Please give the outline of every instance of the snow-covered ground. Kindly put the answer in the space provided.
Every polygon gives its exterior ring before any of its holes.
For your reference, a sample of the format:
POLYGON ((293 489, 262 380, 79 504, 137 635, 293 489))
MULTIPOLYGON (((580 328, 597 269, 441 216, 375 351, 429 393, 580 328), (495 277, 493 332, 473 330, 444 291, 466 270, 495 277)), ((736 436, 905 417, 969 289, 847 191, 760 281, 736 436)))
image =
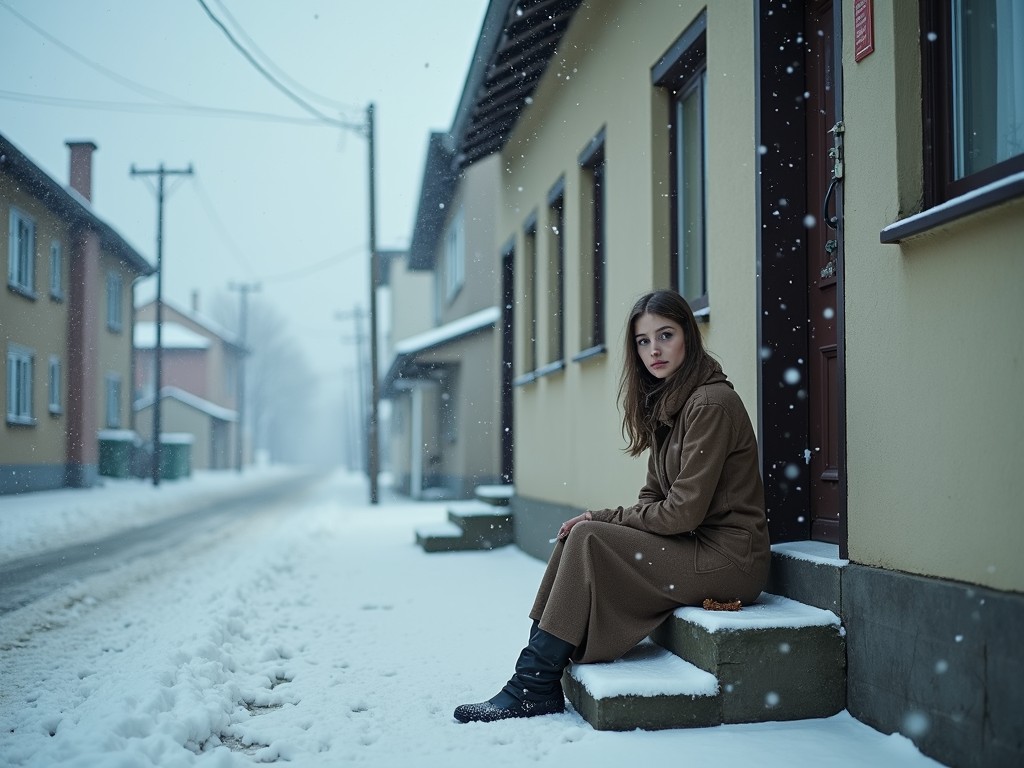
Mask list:
MULTIPOLYGON (((282 760, 297 766, 577 766, 757 765, 761 768, 812 766, 935 766, 900 735, 883 736, 844 713, 828 719, 653 732, 596 732, 574 712, 526 720, 460 725, 451 716, 456 704, 489 698, 505 682, 529 630, 527 611, 544 565, 511 547, 487 553, 425 554, 413 544, 413 528, 444 519, 444 504, 384 500, 376 507, 367 506, 364 479, 342 473, 323 480, 279 509, 150 559, 129 563, 0 617, 0 765, 110 767, 241 766, 282 760)), ((24 541, 59 543, 160 513, 148 505, 158 495, 169 509, 184 510, 187 483, 227 486, 269 481, 263 473, 188 481, 154 494, 138 485, 0 498, 0 528, 7 560, 19 550, 6 539, 14 531, 24 541), (32 536, 23 535, 29 526, 4 519, 34 515, 32 536), (80 513, 91 521, 84 527, 72 522, 80 513)), ((212 487, 187 499, 199 504, 212 487)))

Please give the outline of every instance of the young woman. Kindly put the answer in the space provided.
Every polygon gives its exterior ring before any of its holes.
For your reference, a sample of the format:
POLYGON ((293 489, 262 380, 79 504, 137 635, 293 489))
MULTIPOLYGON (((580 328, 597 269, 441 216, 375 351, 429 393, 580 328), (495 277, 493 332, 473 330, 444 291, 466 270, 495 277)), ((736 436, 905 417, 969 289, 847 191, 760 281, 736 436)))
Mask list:
POLYGON ((638 456, 649 449, 647 480, 633 506, 587 511, 563 523, 530 615, 533 620, 529 643, 519 656, 514 675, 499 693, 486 702, 458 706, 454 717, 461 722, 499 720, 565 711, 561 676, 570 659, 581 663, 614 661, 640 641, 681 605, 701 605, 704 600, 754 602, 762 590, 768 575, 770 552, 757 446, 748 413, 718 364, 707 353, 690 307, 677 292, 661 290, 638 299, 628 318, 624 362, 619 391, 628 454, 638 456))

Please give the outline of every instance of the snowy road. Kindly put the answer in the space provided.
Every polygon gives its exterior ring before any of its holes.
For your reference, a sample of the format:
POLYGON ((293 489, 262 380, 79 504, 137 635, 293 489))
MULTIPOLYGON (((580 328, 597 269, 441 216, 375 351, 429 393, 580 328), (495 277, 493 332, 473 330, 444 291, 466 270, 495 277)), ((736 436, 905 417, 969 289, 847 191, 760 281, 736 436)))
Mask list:
POLYGON ((598 733, 574 713, 504 723, 457 725, 450 715, 455 704, 490 697, 505 680, 530 626, 525 614, 544 566, 511 547, 488 553, 425 554, 413 545, 413 527, 444 519, 444 505, 388 502, 369 508, 362 479, 336 475, 262 514, 235 525, 92 576, 0 617, 0 764, 18 766, 235 766, 280 761, 299 766, 588 766, 692 764, 782 766, 932 766, 904 737, 881 735, 844 714, 824 720, 657 732, 598 733))
POLYGON ((201 541, 209 538, 204 535, 233 524, 242 525, 255 516, 273 509, 272 504, 296 492, 309 481, 305 476, 265 489, 260 489, 226 501, 217 501, 181 515, 161 519, 144 526, 123 529, 96 540, 33 554, 0 564, 0 615, 27 604, 83 578, 107 571, 138 558, 144 558, 171 548, 190 545, 190 540, 201 541))

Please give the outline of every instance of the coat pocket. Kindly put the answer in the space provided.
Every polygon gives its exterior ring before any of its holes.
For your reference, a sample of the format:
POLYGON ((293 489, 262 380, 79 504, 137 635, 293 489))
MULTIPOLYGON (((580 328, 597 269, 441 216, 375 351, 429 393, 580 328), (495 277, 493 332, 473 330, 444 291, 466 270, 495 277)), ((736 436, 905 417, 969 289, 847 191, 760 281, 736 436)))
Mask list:
POLYGON ((715 529, 698 536, 695 552, 695 570, 699 573, 705 573, 729 567, 737 567, 742 570, 748 569, 752 544, 750 532, 740 529, 715 529))

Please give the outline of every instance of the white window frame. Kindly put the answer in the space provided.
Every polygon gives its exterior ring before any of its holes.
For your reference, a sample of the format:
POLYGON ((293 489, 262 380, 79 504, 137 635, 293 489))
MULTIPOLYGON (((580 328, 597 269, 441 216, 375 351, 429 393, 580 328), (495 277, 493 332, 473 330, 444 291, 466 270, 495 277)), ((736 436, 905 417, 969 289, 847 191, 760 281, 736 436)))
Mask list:
POLYGON ((49 357, 48 376, 48 405, 49 413, 56 415, 63 413, 62 402, 62 363, 60 358, 54 354, 49 357))
POLYGON ((36 422, 33 417, 33 373, 35 353, 32 349, 15 344, 9 344, 7 352, 7 420, 8 424, 32 425, 36 422))
POLYGON ((122 378, 120 374, 112 372, 107 372, 105 379, 106 427, 109 429, 117 429, 121 427, 121 412, 122 378))
POLYGON ((50 241, 50 285, 49 289, 51 298, 60 300, 64 298, 63 287, 63 260, 62 243, 55 239, 50 241))
POLYGON ((450 221, 445 243, 445 266, 446 300, 450 303, 461 289, 465 281, 465 247, 464 214, 462 206, 454 213, 450 221))
POLYGON ((113 332, 120 332, 123 327, 123 276, 117 272, 111 270, 107 275, 107 328, 113 332))
POLYGON ((34 298, 35 269, 36 227, 35 219, 12 205, 9 215, 8 281, 9 286, 19 292, 34 298))

